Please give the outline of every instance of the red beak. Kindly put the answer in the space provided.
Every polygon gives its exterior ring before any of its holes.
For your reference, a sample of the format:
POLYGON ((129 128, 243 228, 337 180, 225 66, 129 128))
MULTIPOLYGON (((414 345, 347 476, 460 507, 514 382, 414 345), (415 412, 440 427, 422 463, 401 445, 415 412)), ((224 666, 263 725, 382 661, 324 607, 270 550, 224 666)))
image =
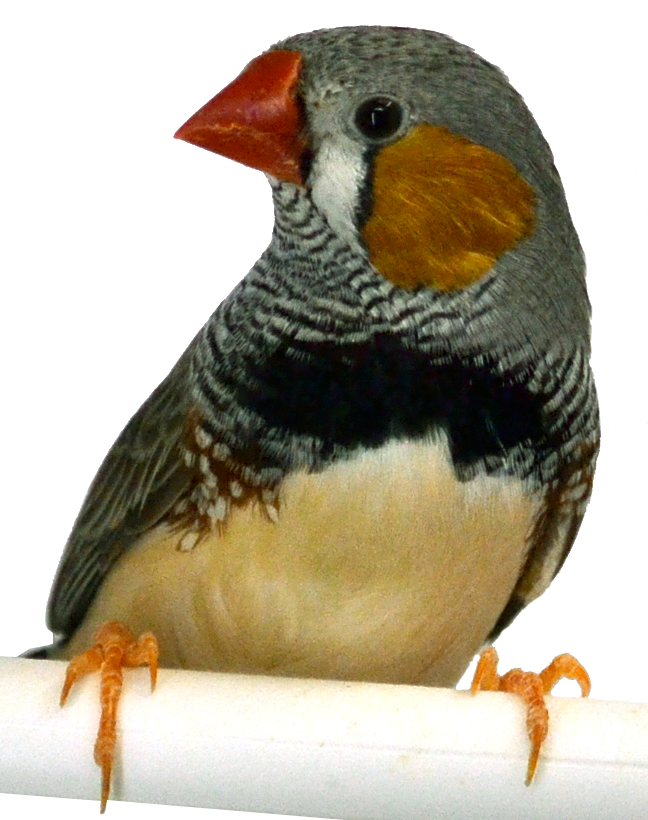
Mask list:
POLYGON ((303 133, 303 122, 296 91, 302 63, 301 55, 297 52, 279 50, 266 53, 253 60, 236 79, 199 110, 176 132, 175 137, 270 174, 284 181, 302 185, 301 162, 306 143, 303 133))

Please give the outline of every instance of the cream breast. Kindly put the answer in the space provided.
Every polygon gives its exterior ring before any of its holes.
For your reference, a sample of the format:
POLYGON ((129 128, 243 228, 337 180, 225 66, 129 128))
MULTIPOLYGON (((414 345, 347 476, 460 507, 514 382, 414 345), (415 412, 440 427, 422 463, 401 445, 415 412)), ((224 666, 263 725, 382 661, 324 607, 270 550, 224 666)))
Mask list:
POLYGON ((108 619, 124 620, 134 631, 153 630, 159 639, 162 665, 226 671, 453 686, 491 630, 509 598, 527 555, 528 537, 541 501, 516 479, 482 476, 466 482, 457 481, 444 437, 433 440, 392 442, 380 448, 362 451, 317 473, 294 472, 282 483, 278 520, 273 522, 258 504, 232 510, 222 533, 214 531, 189 551, 178 551, 178 534, 159 526, 120 558, 101 588, 81 628, 62 653, 66 658, 88 646, 97 627, 108 619))

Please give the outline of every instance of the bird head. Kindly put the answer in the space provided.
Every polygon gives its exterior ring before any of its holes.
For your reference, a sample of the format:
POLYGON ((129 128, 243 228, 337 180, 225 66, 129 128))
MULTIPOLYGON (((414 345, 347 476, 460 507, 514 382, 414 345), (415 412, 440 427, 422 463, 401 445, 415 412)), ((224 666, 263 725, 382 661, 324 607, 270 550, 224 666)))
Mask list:
POLYGON ((354 27, 317 31, 288 38, 248 64, 243 73, 181 126, 176 137, 266 172, 281 183, 302 188, 335 233, 367 256, 376 272, 404 291, 462 292, 489 275, 502 257, 535 235, 535 251, 549 280, 567 265, 582 279, 582 258, 550 150, 524 102, 500 70, 449 37, 429 31, 379 27, 354 27))

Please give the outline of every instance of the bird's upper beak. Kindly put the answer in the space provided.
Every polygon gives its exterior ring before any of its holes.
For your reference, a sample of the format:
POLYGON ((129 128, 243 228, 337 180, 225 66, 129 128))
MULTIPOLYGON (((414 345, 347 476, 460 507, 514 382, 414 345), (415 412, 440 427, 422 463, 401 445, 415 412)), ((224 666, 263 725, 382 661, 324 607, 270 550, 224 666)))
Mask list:
POLYGON ((263 171, 284 181, 304 185, 301 169, 306 143, 303 133, 303 117, 296 93, 303 59, 298 52, 279 50, 265 53, 250 62, 240 75, 192 116, 176 133, 175 137, 263 171))

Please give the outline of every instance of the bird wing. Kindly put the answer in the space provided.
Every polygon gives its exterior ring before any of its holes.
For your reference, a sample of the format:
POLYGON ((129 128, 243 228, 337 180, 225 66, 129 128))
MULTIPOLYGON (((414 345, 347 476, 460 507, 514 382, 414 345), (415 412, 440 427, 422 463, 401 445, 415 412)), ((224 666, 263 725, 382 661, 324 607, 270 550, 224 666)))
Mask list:
POLYGON ((144 534, 162 520, 188 486, 191 474, 183 459, 180 445, 184 434, 191 400, 189 388, 190 360, 190 346, 171 372, 128 423, 105 458, 87 494, 60 561, 48 603, 47 620, 49 628, 56 634, 67 638, 82 620, 100 585, 114 562, 144 534))
POLYGON ((546 490, 541 508, 529 537, 529 548, 524 566, 510 599, 488 638, 489 642, 494 641, 525 607, 543 593, 564 564, 578 533, 591 492, 598 447, 598 440, 580 446, 578 458, 564 463, 555 480, 550 483, 546 490))

